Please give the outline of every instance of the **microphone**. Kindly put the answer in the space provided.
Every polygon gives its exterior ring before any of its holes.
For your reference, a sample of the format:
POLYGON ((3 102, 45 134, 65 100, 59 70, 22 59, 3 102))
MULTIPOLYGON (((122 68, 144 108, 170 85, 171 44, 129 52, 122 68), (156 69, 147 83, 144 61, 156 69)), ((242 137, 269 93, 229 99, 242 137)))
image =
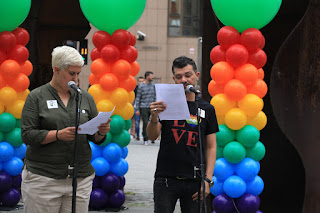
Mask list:
POLYGON ((77 87, 74 81, 69 81, 68 83, 68 87, 72 89, 81 94, 81 91, 78 86, 77 87))
POLYGON ((201 94, 201 92, 193 87, 192 85, 188 85, 186 88, 186 92, 188 93, 192 92, 196 94, 197 96, 197 94, 201 94))

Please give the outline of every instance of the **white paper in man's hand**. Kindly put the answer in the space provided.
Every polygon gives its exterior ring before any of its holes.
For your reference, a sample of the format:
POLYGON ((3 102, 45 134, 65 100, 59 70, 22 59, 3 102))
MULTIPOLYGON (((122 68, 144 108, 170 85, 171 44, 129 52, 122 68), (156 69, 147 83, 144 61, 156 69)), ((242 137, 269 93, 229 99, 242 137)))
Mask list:
POLYGON ((102 123, 106 123, 111 116, 115 108, 110 112, 99 112, 99 114, 95 117, 87 122, 79 126, 80 129, 81 127, 81 130, 78 130, 78 133, 81 134, 87 134, 91 135, 95 134, 98 130, 98 128, 102 123))
POLYGON ((190 114, 186 99, 185 92, 184 88, 182 84, 155 84, 156 92, 156 100, 159 101, 164 101, 164 102, 167 106, 166 110, 160 113, 159 116, 160 120, 185 120, 190 119, 190 114))

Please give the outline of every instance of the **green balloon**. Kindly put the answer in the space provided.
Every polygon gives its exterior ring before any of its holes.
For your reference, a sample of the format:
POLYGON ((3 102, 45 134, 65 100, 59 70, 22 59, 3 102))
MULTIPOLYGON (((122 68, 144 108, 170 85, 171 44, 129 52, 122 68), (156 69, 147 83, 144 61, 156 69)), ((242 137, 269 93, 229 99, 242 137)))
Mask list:
POLYGON ((16 119, 16 128, 21 128, 21 119, 16 119))
POLYGON ((223 155, 228 162, 233 163, 235 164, 240 162, 245 158, 246 154, 246 149, 239 143, 235 141, 229 143, 224 147, 223 154, 223 155))
POLYGON ((122 148, 127 146, 130 142, 131 136, 130 138, 130 133, 128 131, 124 130, 123 129, 122 133, 113 135, 112 142, 113 142, 117 144, 122 148))
POLYGON ((110 132, 113 134, 118 134, 122 132, 125 128, 125 122, 123 118, 121 116, 117 115, 112 115, 114 116, 111 116, 110 128, 110 132))
POLYGON ((237 141, 243 145, 244 147, 248 148, 253 146, 259 141, 260 135, 260 131, 255 127, 251 125, 246 125, 241 129, 237 131, 236 132, 236 141, 237 141))
POLYGON ((219 125, 219 132, 216 133, 217 146, 218 145, 223 147, 228 143, 232 141, 235 141, 236 137, 236 132, 233 130, 227 127, 227 125, 223 124, 221 125, 219 125))
POLYGON ((106 140, 101 144, 99 145, 101 146, 105 146, 109 144, 110 142, 111 144, 112 139, 112 135, 109 131, 106 136, 106 140))
POLYGON ((0 32, 5 31, 11 31, 13 30, 21 24, 25 20, 29 13, 31 6, 31 0, 1 0, 0 3, 0 32))
POLYGON ((216 157, 216 159, 223 158, 223 147, 219 146, 217 146, 216 157))
POLYGON ((231 26, 236 28, 240 33, 249 28, 255 28, 259 29, 263 27, 269 23, 275 16, 278 12, 281 6, 282 0, 211 0, 211 4, 214 11, 219 20, 226 26, 231 26))
POLYGON ((5 133, 5 141, 12 145, 14 147, 19 147, 23 142, 22 143, 21 133, 21 129, 19 128, 14 128, 13 130, 7 133, 5 133))
POLYGON ((4 135, 0 130, 0 141, 1 143, 4 139, 4 135))
POLYGON ((246 157, 254 159, 255 161, 259 161, 262 160, 265 155, 266 151, 265 147, 259 140, 253 147, 249 148, 247 148, 247 150, 246 157))
POLYGON ((129 120, 125 120, 125 128, 124 129, 128 131, 131 127, 132 123, 131 119, 127 119, 129 120))
POLYGON ((8 132, 13 130, 16 126, 16 120, 14 116, 12 114, 8 113, 2 113, 0 116, 0 131, 4 132, 8 132))
POLYGON ((84 15, 90 23, 100 30, 106 31, 111 34, 118 29, 122 29, 126 30, 135 24, 141 16, 144 10, 146 4, 146 0, 80 0, 80 4, 82 11, 84 15))

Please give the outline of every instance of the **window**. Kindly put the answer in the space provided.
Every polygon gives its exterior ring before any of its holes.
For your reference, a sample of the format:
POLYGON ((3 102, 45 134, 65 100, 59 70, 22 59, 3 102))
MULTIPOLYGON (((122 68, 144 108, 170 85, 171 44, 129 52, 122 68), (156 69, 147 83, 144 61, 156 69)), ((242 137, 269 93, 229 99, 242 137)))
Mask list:
POLYGON ((169 5, 168 36, 178 36, 197 37, 201 35, 200 2, 202 0, 169 0, 169 5))

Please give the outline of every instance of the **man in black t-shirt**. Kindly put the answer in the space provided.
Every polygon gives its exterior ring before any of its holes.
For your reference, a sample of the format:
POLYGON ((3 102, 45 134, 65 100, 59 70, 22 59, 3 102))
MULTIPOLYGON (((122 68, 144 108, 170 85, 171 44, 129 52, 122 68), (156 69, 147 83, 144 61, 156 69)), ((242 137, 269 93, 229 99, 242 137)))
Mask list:
MULTIPOLYGON (((203 196, 203 192, 200 175, 200 152, 198 130, 197 112, 199 111, 199 115, 202 146, 201 148, 203 152, 205 168, 205 197, 210 193, 210 184, 212 187, 212 179, 214 167, 216 159, 216 137, 215 133, 219 131, 214 107, 192 93, 185 92, 191 118, 190 120, 159 120, 157 115, 167 109, 165 103, 161 101, 150 103, 151 114, 149 123, 147 127, 148 137, 152 140, 157 138, 161 132, 160 150, 158 154, 157 165, 155 174, 154 191, 155 213, 173 213, 177 201, 179 198, 182 213, 195 213, 200 212, 200 208, 198 200, 198 192, 201 200, 203 196)), ((195 86, 200 74, 197 70, 195 62, 192 59, 182 56, 175 59, 172 66, 173 78, 176 84, 183 84, 185 89, 190 85, 195 86)))

